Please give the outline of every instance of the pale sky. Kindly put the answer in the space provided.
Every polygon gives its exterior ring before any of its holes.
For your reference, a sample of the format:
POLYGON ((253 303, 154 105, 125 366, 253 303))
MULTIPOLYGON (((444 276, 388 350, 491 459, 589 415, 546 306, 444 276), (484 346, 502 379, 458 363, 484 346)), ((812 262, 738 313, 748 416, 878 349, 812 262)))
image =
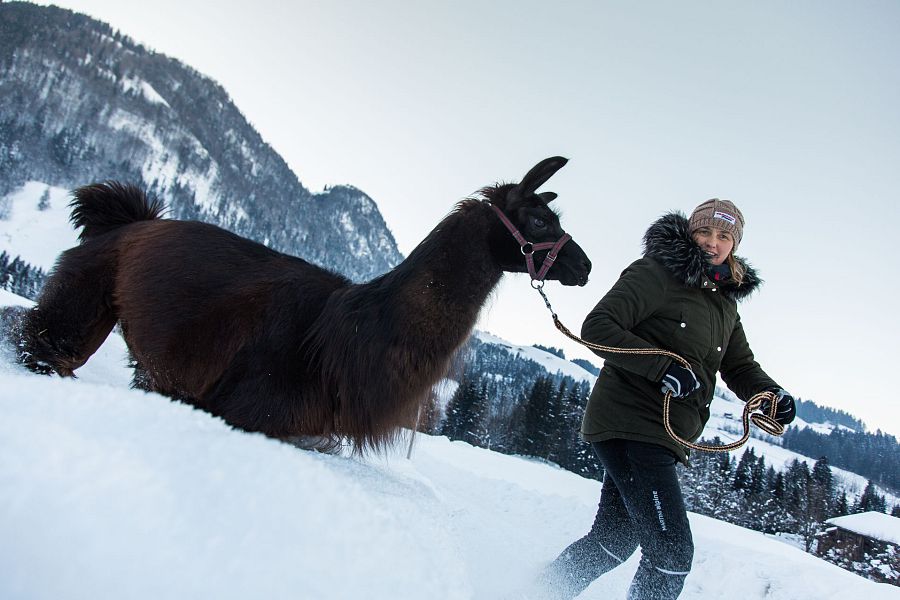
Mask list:
MULTIPOLYGON (((651 222, 670 209, 688 213, 704 199, 719 197, 734 200, 748 220, 738 254, 752 262, 767 283, 739 308, 751 345, 762 367, 795 396, 848 411, 876 428, 900 435, 897 293, 899 271, 893 257, 900 185, 900 3, 890 0, 575 2, 497 1, 320 1, 73 0, 55 3, 101 19, 149 48, 179 59, 219 82, 262 136, 282 155, 308 189, 349 182, 376 200, 403 253, 408 253, 460 199, 493 182, 518 180, 536 161, 551 155, 565 155, 571 162, 541 189, 558 192, 563 225, 594 261, 591 282, 583 288, 546 287, 561 320, 577 332, 584 317, 641 250, 640 239, 651 222)), ((507 276, 482 314, 479 327, 519 344, 540 343, 564 348, 568 357, 598 358, 560 336, 526 275, 507 276)))

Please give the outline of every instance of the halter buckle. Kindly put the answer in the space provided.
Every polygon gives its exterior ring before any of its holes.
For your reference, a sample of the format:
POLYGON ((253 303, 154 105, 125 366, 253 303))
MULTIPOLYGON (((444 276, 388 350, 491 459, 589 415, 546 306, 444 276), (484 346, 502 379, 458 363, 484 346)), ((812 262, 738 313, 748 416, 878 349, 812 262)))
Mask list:
POLYGON ((491 208, 520 245, 520 251, 525 258, 527 271, 532 279, 532 287, 539 290, 543 285, 543 280, 550 268, 554 263, 561 249, 572 237, 565 232, 557 242, 541 242, 537 244, 527 241, 521 233, 498 207, 489 203, 491 208), (549 250, 548 255, 544 257, 540 268, 537 272, 534 267, 533 255, 536 250, 549 250), (536 286, 534 282, 539 282, 541 286, 536 286))

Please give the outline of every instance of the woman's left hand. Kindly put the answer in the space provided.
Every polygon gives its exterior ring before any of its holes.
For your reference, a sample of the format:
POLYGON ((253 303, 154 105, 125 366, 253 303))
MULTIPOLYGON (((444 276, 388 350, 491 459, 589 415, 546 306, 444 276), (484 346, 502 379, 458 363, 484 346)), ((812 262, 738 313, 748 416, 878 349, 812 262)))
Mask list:
MULTIPOLYGON (((796 413, 795 400, 789 393, 779 387, 774 389, 768 390, 776 394, 776 412, 774 418, 777 422, 783 426, 790 424, 795 419, 796 413)), ((770 401, 767 399, 762 401, 761 409, 764 414, 768 415, 770 410, 770 401)))

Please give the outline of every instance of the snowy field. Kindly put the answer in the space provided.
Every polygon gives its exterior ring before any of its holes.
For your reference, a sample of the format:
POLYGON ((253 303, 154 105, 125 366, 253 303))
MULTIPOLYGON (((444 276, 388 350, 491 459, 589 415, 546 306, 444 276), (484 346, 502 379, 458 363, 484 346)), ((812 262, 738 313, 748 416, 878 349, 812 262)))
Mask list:
MULTIPOLYGON (((592 522, 600 484, 536 461, 501 455, 441 437, 417 436, 411 461, 405 459, 405 446, 386 456, 363 459, 310 453, 257 435, 232 430, 223 421, 160 396, 128 389, 122 342, 115 334, 74 380, 36 376, 10 364, 8 349, 0 359, 0 562, 0 599, 35 599, 286 598, 307 599, 509 599, 529 597, 529 581, 570 542, 584 533, 592 522)), ((682 599, 900 599, 900 588, 870 582, 767 536, 697 515, 690 515, 697 551, 682 599)), ((579 597, 583 599, 624 598, 639 556, 598 580, 579 597)), ((3 293, 0 305, 25 302, 3 293)))

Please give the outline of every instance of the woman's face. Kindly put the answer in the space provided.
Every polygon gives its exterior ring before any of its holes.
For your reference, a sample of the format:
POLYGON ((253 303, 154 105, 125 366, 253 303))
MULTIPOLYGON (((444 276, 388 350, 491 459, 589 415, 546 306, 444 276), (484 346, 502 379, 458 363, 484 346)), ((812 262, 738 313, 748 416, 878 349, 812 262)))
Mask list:
POLYGON ((733 237, 730 233, 714 227, 701 227, 694 231, 692 235, 694 240, 706 254, 711 264, 718 266, 724 262, 732 251, 734 247, 734 241, 733 237))

